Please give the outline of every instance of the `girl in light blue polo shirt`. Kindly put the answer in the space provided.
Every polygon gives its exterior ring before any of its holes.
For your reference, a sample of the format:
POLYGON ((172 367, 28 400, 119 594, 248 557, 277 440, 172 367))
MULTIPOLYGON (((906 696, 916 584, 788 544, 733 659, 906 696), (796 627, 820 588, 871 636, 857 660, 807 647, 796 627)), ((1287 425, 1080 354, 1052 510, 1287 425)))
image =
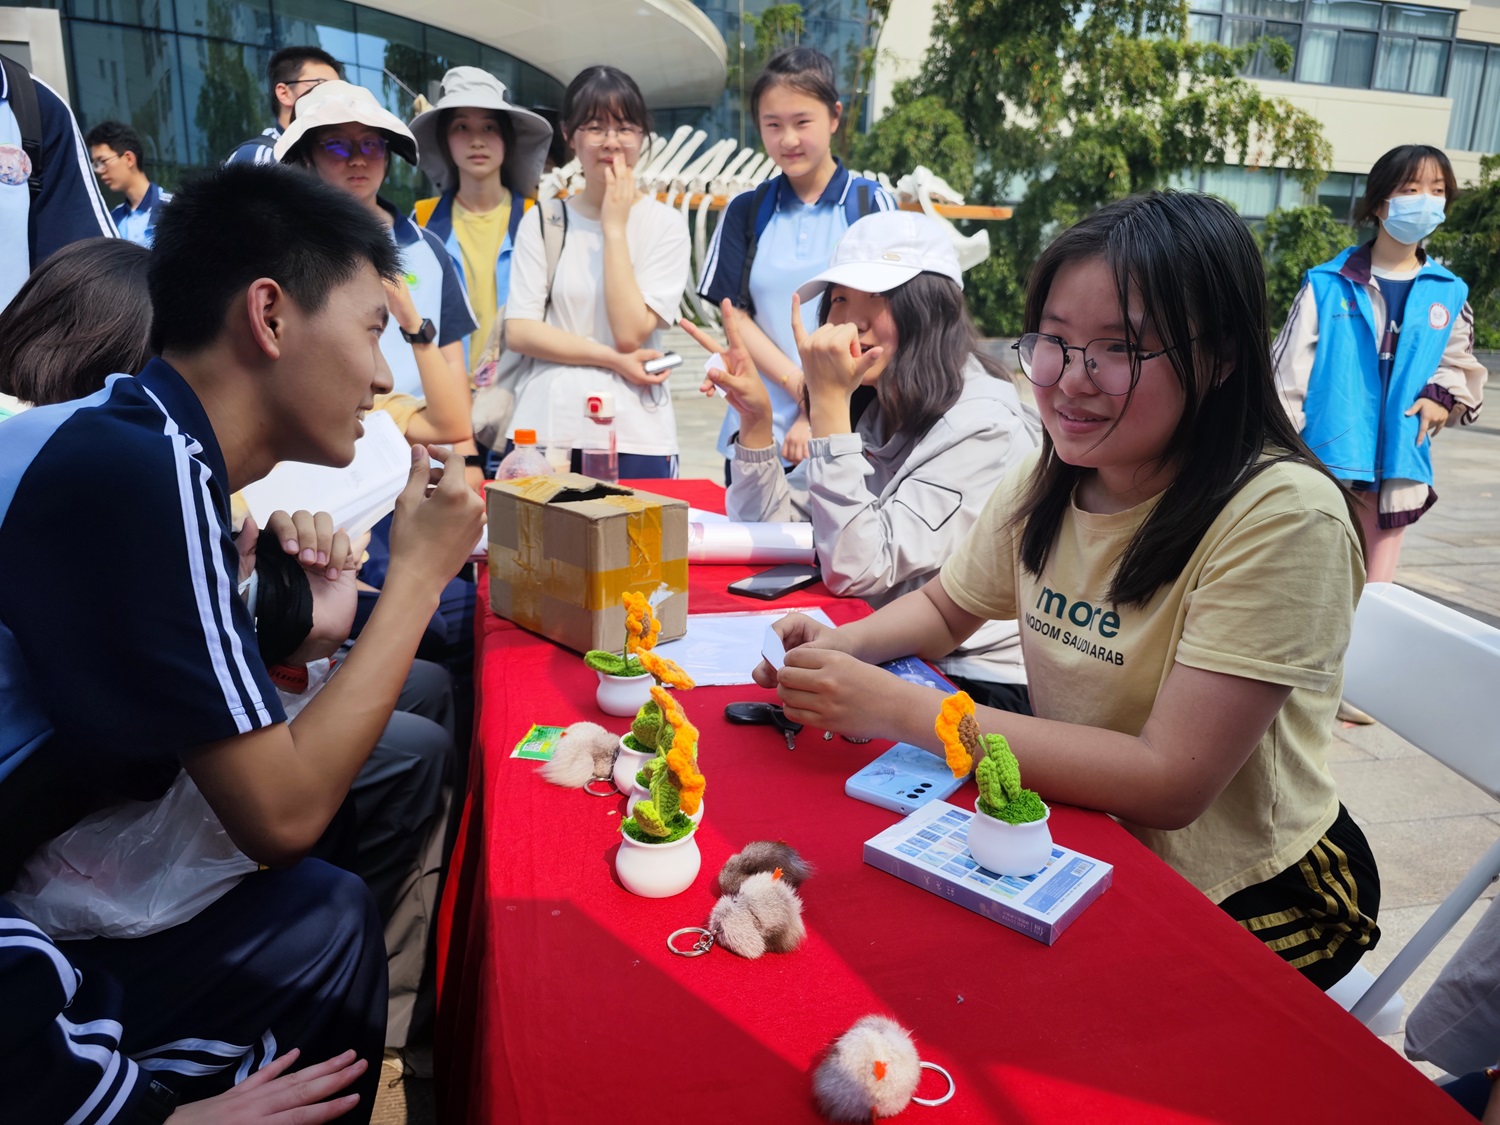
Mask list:
MULTIPOLYGON (((765 150, 781 171, 754 191, 737 195, 726 208, 714 236, 699 285, 699 294, 716 305, 727 297, 754 317, 743 327, 744 340, 766 384, 772 401, 774 441, 787 469, 806 458, 810 427, 802 407, 803 381, 791 324, 791 297, 799 285, 825 267, 836 243, 852 221, 873 211, 895 209, 895 200, 874 181, 851 175, 831 152, 832 139, 840 124, 842 108, 832 61, 814 48, 793 47, 774 54, 752 88, 751 107, 765 150)), ((731 408, 722 426, 717 449, 728 461, 740 420, 731 408)), ((810 332, 818 325, 818 300, 802 305, 803 327, 810 332)))

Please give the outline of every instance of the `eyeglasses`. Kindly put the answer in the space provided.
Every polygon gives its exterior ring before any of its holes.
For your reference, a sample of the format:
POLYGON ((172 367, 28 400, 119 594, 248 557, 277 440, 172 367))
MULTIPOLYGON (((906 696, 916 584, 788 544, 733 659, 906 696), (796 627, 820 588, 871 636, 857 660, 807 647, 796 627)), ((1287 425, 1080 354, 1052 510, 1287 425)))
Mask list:
POLYGON ((91 168, 97 173, 101 173, 114 161, 121 158, 121 154, 115 154, 105 158, 91 160, 91 168))
POLYGON ((333 158, 348 161, 356 152, 366 158, 383 157, 387 151, 388 143, 384 137, 373 136, 364 138, 357 143, 350 139, 337 137, 324 139, 316 143, 322 150, 333 158))
POLYGON ((582 137, 588 145, 597 146, 604 144, 610 134, 614 134, 622 144, 640 143, 645 131, 635 124, 624 124, 608 127, 595 123, 589 123, 579 127, 576 134, 582 137))
POLYGON ((1172 347, 1147 352, 1123 339, 1099 338, 1082 345, 1069 345, 1057 336, 1028 332, 1011 347, 1016 351, 1021 369, 1031 383, 1039 387, 1050 387, 1057 383, 1071 361, 1070 353, 1076 351, 1082 354, 1084 371, 1095 388, 1106 395, 1121 396, 1129 394, 1138 379, 1142 363, 1169 353, 1172 347))
POLYGON ((293 87, 306 84, 310 87, 309 91, 319 85, 329 81, 328 78, 319 78, 297 79, 284 82, 280 84, 289 87, 293 87))

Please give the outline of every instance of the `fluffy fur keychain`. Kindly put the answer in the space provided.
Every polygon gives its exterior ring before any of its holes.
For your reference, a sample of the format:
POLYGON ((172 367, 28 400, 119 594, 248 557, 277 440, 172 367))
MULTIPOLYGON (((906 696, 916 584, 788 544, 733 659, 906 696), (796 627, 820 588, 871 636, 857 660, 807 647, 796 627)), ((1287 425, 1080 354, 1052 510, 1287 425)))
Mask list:
POLYGON ((718 877, 718 884, 721 895, 734 895, 748 877, 756 873, 780 870, 784 882, 794 890, 812 875, 812 867, 785 841, 754 841, 727 860, 718 877))
POLYGON ((710 914, 707 929, 715 940, 742 957, 754 960, 767 952, 785 953, 795 950, 805 938, 806 931, 801 918, 802 904, 800 898, 787 882, 782 871, 778 869, 771 872, 758 872, 745 878, 734 893, 721 896, 710 914))
POLYGON ((557 785, 574 788, 583 788, 592 780, 610 778, 620 739, 594 722, 580 721, 566 728, 560 737, 552 757, 539 768, 544 779, 557 785))
POLYGON ((910 1034, 896 1022, 882 1015, 869 1015, 860 1019, 834 1043, 812 1077, 814 1094, 820 1112, 831 1120, 841 1122, 868 1122, 877 1117, 891 1117, 904 1109, 916 1093, 923 1064, 910 1034))

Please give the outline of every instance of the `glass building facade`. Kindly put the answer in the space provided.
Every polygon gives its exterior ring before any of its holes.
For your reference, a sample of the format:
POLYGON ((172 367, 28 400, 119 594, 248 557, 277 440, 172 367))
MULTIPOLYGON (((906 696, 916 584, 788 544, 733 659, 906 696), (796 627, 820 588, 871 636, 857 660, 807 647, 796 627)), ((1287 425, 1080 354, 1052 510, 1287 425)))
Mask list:
MULTIPOLYGON (((221 162, 233 148, 274 121, 264 69, 271 54, 284 45, 318 45, 343 64, 347 79, 370 89, 398 116, 409 120, 413 91, 435 96, 437 82, 451 65, 479 65, 502 79, 519 105, 560 109, 563 85, 533 66, 484 44, 396 15, 337 0, 26 0, 8 5, 59 9, 67 57, 72 106, 83 130, 110 118, 130 124, 143 138, 149 176, 170 189, 191 172, 221 162)), ((424 176, 403 161, 394 160, 383 192, 404 210, 427 190, 424 176)))

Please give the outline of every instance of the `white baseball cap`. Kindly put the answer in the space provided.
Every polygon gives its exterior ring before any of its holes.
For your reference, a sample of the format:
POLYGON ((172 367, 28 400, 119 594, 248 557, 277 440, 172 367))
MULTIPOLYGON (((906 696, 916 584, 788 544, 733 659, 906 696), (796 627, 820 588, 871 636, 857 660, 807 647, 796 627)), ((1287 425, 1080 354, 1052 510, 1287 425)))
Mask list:
POLYGON ((417 142, 403 121, 381 105, 368 89, 340 80, 322 82, 297 101, 293 121, 276 143, 273 151, 277 160, 283 163, 295 157, 297 149, 311 131, 323 126, 356 123, 384 132, 387 136, 390 150, 413 164, 417 163, 417 142))
POLYGON ((946 226, 918 212, 878 211, 858 220, 845 231, 833 251, 828 268, 799 287, 796 294, 805 303, 820 295, 829 284, 837 284, 866 293, 884 293, 897 288, 924 272, 939 274, 963 288, 961 265, 946 226))

